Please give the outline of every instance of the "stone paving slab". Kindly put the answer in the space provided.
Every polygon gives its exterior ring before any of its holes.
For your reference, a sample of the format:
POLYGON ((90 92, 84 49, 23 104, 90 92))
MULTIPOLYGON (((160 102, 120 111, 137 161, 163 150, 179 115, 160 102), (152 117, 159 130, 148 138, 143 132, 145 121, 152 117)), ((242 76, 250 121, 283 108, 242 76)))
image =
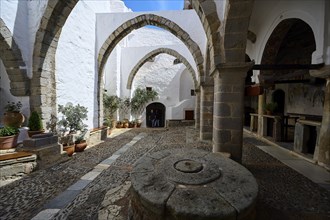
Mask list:
MULTIPOLYGON (((89 149, 84 152, 75 155, 67 161, 44 170, 37 171, 15 182, 0 188, 0 219, 31 219, 39 213, 54 214, 52 219, 67 219, 78 220, 100 219, 99 212, 108 192, 112 189, 119 187, 130 181, 130 173, 134 164, 146 153, 171 148, 185 147, 202 149, 211 151, 212 147, 210 143, 191 141, 191 133, 196 131, 191 127, 183 127, 178 129, 174 128, 158 130, 146 129, 132 129, 113 138, 108 139, 103 143, 89 149), (105 168, 97 177, 81 190, 72 202, 62 209, 48 210, 42 210, 43 206, 81 179, 84 175, 98 166, 105 168), (148 134, 109 164, 102 164, 119 149, 134 139, 141 132, 148 134)), ((257 200, 257 220, 270 219, 288 219, 292 220, 311 219, 330 219, 330 196, 329 192, 259 149, 255 145, 266 145, 262 142, 245 138, 243 150, 243 164, 256 177, 259 187, 259 194, 257 200)), ((123 198, 116 201, 114 205, 122 207, 120 213, 114 220, 127 219, 128 212, 129 190, 123 198)))

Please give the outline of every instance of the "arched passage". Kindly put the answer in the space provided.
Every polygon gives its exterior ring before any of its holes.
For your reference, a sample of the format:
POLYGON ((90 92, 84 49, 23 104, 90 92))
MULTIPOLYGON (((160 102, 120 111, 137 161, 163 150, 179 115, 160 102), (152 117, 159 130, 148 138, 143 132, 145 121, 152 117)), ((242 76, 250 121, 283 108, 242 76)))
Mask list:
POLYGON ((17 96, 25 96, 29 94, 28 79, 26 74, 26 70, 19 67, 25 67, 26 65, 22 58, 22 55, 20 49, 16 43, 10 31, 2 19, 0 17, 0 57, 6 69, 6 71, 10 80, 10 91, 12 95, 17 96))
POLYGON ((118 43, 121 40, 132 31, 139 28, 143 27, 147 25, 152 25, 157 26, 169 31, 181 40, 187 47, 191 53, 195 61, 199 73, 199 77, 203 76, 203 57, 200 49, 196 42, 195 42, 190 38, 189 34, 184 31, 181 27, 172 21, 166 18, 153 14, 143 14, 127 21, 118 27, 107 39, 104 43, 101 48, 98 56, 99 70, 99 82, 102 78, 103 70, 108 58, 112 51, 118 43))
POLYGON ((131 72, 128 79, 127 85, 127 89, 131 89, 133 81, 134 78, 138 71, 149 59, 154 57, 162 53, 165 53, 173 56, 180 60, 187 68, 191 74, 194 84, 196 90, 198 86, 198 83, 196 79, 196 75, 194 70, 190 64, 181 54, 174 50, 169 48, 160 48, 155 50, 154 50, 145 55, 134 67, 131 72))
POLYGON ((156 102, 149 104, 146 108, 146 120, 147 118, 146 125, 148 127, 165 127, 165 120, 166 112, 166 108, 164 104, 157 102, 156 102), (156 121, 154 120, 159 120, 159 124, 154 122, 156 121))
MULTIPOLYGON (((266 44, 262 57, 261 64, 270 64, 274 65, 285 64, 311 64, 312 58, 312 54, 316 49, 316 44, 314 36, 313 31, 307 23, 300 19, 294 18, 286 19, 279 23, 273 31, 266 44)), ((263 82, 269 82, 273 83, 275 81, 292 79, 304 77, 309 79, 309 70, 281 69, 283 70, 264 70, 260 71, 261 78, 263 79, 263 82)))
POLYGON ((79 0, 68 0, 64 1, 56 0, 50 0, 47 4, 45 11, 41 20, 39 28, 36 34, 35 43, 33 54, 33 76, 31 80, 31 85, 30 106, 31 110, 35 110, 42 113, 43 122, 50 122, 52 117, 57 115, 56 108, 56 95, 55 72, 55 58, 58 41, 61 33, 61 29, 65 23, 69 15, 79 0))

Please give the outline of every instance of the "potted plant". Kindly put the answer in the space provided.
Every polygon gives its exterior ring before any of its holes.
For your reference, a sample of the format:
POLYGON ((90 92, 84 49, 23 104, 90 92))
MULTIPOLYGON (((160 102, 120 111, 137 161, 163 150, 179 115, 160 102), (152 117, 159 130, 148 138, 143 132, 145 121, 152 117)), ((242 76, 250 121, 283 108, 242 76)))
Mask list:
POLYGON ((88 130, 87 129, 83 131, 85 132, 83 132, 78 136, 76 137, 75 142, 75 152, 80 152, 84 151, 84 150, 87 146, 87 142, 85 138, 85 136, 88 130))
POLYGON ((87 119, 87 115, 88 111, 86 107, 79 105, 74 106, 71 104, 69 104, 65 106, 61 105, 58 105, 58 112, 62 114, 61 118, 57 123, 59 131, 60 139, 60 143, 64 144, 63 145, 63 150, 67 151, 68 155, 70 156, 74 153, 75 145, 73 141, 73 134, 86 129, 87 125, 86 125, 82 122, 87 119))
POLYGON ((22 107, 22 103, 20 101, 16 102, 10 102, 8 101, 4 108, 5 110, 3 121, 3 122, 5 126, 14 127, 21 127, 24 121, 24 116, 20 111, 22 107))
POLYGON ((11 148, 16 147, 17 143, 17 140, 19 132, 18 128, 6 126, 2 128, 0 128, 0 149, 7 149, 11 148))
POLYGON ((115 95, 112 95, 110 96, 105 93, 104 92, 103 98, 104 116, 104 125, 106 125, 111 128, 115 127, 115 124, 114 115, 118 109, 120 105, 121 99, 115 95))
POLYGON ((61 105, 58 105, 58 112, 62 114, 62 118, 56 123, 60 126, 60 130, 65 133, 68 132, 68 134, 76 133, 78 131, 86 130, 84 129, 88 126, 82 122, 87 119, 87 115, 88 111, 86 107, 79 105, 74 106, 71 104, 65 106, 61 105))
POLYGON ((128 118, 128 114, 131 107, 131 102, 129 98, 124 98, 124 99, 120 101, 119 107, 121 115, 121 118, 125 120, 129 120, 126 118, 128 118))
POLYGON ((121 121, 117 121, 116 126, 116 128, 123 128, 123 122, 121 121))
POLYGON ((28 122, 29 132, 28 130, 29 137, 32 137, 33 135, 43 133, 44 131, 41 117, 39 113, 35 111, 33 111, 30 116, 28 122))
POLYGON ((265 110, 267 115, 271 115, 276 111, 277 107, 277 103, 273 102, 268 102, 270 103, 266 103, 264 107, 265 110))

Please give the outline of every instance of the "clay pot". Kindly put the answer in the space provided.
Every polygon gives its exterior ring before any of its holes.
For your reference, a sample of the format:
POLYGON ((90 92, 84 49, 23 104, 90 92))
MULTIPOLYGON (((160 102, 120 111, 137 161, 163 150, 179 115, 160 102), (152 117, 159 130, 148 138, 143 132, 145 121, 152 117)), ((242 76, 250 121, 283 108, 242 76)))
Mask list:
POLYGON ((65 144, 63 144, 63 150, 67 152, 68 156, 72 156, 75 150, 75 145, 73 144, 69 145, 65 144))
POLYGON ((0 149, 8 149, 16 147, 17 144, 18 134, 17 135, 7 136, 0 137, 0 149))
POLYGON ((81 141, 83 142, 77 143, 75 145, 75 152, 83 152, 84 150, 87 146, 87 142, 85 141, 81 141))
POLYGON ((18 112, 6 112, 4 113, 3 122, 5 126, 15 127, 17 128, 21 127, 25 119, 24 115, 22 113, 18 112))

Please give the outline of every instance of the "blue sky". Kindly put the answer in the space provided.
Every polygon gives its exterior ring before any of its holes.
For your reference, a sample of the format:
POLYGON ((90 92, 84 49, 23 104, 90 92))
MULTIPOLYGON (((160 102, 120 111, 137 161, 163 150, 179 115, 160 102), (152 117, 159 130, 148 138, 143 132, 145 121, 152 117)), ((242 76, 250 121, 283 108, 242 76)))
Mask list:
POLYGON ((122 0, 124 1, 126 6, 131 9, 135 12, 142 11, 151 11, 170 10, 183 10, 184 0, 122 0))

